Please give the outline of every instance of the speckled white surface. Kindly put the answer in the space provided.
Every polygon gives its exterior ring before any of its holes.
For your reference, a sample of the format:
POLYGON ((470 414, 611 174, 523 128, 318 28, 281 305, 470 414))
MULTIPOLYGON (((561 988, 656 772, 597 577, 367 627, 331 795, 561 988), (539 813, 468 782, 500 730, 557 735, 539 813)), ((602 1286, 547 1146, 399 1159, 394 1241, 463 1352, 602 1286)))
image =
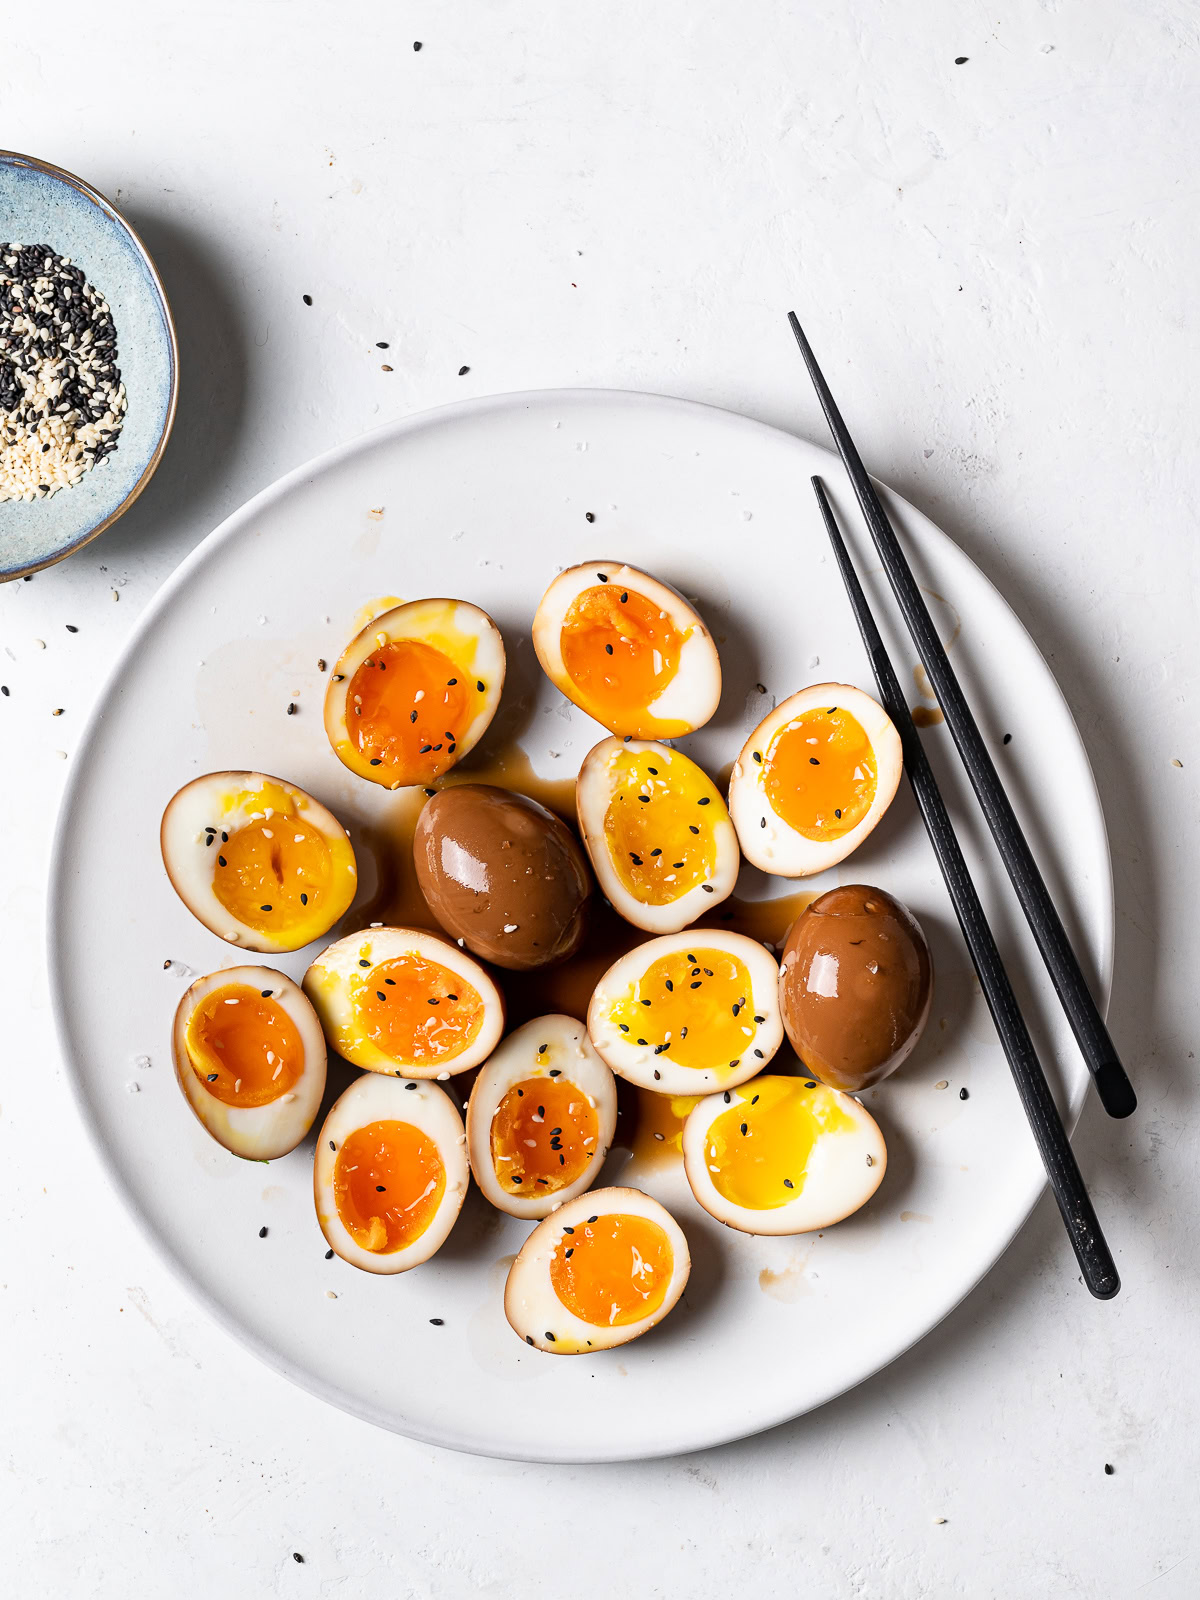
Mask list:
POLYGON ((0 593, 6 864, 0 880, 6 1034, 0 1101, 0 1352, 5 1378, 0 1537, 7 1569, 47 1596, 159 1594, 434 1596, 633 1592, 877 1597, 1194 1595, 1199 1563, 1193 1468, 1200 1416, 1194 1349, 1197 1002, 1192 959, 1196 869, 1195 203, 1187 167, 1200 115, 1200 30, 1178 3, 1013 4, 997 16, 944 3, 610 5, 570 12, 531 0, 415 7, 215 4, 198 20, 132 2, 104 19, 70 0, 50 36, 14 34, 0 59, 6 142, 76 170, 122 202, 157 257, 180 324, 183 385, 175 440, 154 482, 124 522, 74 560, 0 593), (1143 1097, 1132 1124, 1087 1111, 1076 1145, 1119 1254, 1126 1290, 1106 1307, 1081 1292, 1048 1203, 981 1289, 926 1342, 858 1391, 776 1434, 694 1458, 639 1466, 551 1469, 458 1458, 375 1432, 305 1397, 240 1352, 167 1279, 106 1188, 66 1094, 51 1035, 39 940, 50 823, 72 745, 104 669, 153 589, 212 524, 286 468, 378 421, 461 395, 576 382, 656 389, 716 401, 820 437, 818 417, 779 319, 795 303, 872 468, 949 529, 1002 588, 1053 663, 1087 739, 1109 817, 1117 877, 1118 943, 1113 1025, 1143 1097))

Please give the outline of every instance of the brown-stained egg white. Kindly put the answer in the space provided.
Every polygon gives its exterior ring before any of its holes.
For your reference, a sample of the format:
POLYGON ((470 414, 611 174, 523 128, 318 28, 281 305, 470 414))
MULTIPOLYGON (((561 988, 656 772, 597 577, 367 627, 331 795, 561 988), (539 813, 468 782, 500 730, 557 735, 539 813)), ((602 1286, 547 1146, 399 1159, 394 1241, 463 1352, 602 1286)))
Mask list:
POLYGON ((918 922, 900 902, 882 890, 864 885, 846 885, 831 890, 814 901, 793 924, 786 940, 781 962, 780 1006, 787 1035, 805 1067, 829 1086, 852 1094, 868 1088, 894 1072, 910 1055, 928 1019, 932 997, 932 965, 927 941, 918 922))
POLYGON ((568 826, 544 806, 526 796, 486 784, 452 786, 435 794, 424 807, 416 825, 413 848, 416 876, 427 905, 443 929, 482 959, 512 970, 531 970, 567 959, 576 952, 584 935, 592 880, 582 849, 568 826))

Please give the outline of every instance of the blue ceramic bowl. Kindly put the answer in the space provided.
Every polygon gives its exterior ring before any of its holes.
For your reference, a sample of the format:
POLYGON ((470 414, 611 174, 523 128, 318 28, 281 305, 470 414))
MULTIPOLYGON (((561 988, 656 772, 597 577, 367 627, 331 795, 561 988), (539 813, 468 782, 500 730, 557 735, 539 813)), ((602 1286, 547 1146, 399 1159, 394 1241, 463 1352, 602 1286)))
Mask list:
POLYGON ((127 409, 116 450, 75 484, 39 501, 0 501, 0 582, 55 563, 103 531, 133 503, 152 476, 165 449, 174 418, 178 383, 178 354, 174 327, 160 278, 140 238, 110 203, 80 178, 33 158, 0 150, 0 241, 47 245, 76 264, 110 304, 117 337, 118 362, 127 395, 127 409))

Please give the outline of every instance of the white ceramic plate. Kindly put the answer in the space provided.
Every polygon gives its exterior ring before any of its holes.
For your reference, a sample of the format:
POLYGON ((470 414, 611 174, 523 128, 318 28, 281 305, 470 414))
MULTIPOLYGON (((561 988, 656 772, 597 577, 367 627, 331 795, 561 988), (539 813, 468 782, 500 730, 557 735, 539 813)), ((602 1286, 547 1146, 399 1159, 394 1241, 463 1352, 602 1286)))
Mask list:
MULTIPOLYGON (((320 657, 335 660, 365 602, 382 595, 461 594, 494 614, 510 646, 510 695, 535 695, 522 741, 541 774, 571 776, 600 730, 539 677, 528 635, 534 605, 557 568, 590 557, 629 559, 694 595, 722 646, 726 691, 716 719, 685 743, 712 771, 731 760, 771 696, 826 678, 873 687, 808 484, 814 471, 831 483, 881 617, 892 616, 833 458, 815 446, 719 409, 646 395, 568 390, 469 402, 414 418, 326 455, 253 499, 193 552, 143 616, 82 740, 61 814, 51 892, 51 956, 60 1035, 83 1113, 133 1213, 212 1314, 273 1367, 353 1414, 420 1439, 489 1455, 588 1462, 685 1451, 744 1435, 807 1411, 871 1374, 926 1333, 993 1265, 1041 1192, 1042 1171, 907 787, 862 851, 811 887, 866 880, 900 895, 929 931, 938 973, 933 1016, 923 1043, 900 1075, 867 1096, 891 1148, 886 1182, 865 1212, 821 1236, 762 1241, 723 1231, 692 1204, 678 1168, 610 1168, 604 1177, 639 1183, 674 1209, 690 1238, 695 1266, 685 1302, 645 1340, 597 1357, 552 1358, 526 1348, 508 1328, 500 1306, 507 1265, 528 1230, 472 1198, 448 1244, 432 1263, 400 1278, 373 1277, 326 1258, 311 1199, 311 1142, 268 1168, 235 1160, 206 1137, 175 1086, 167 1043, 173 1009, 190 975, 228 963, 229 950, 190 916, 166 883, 156 844, 161 807, 180 784, 203 770, 249 766, 298 780, 361 834, 388 797, 341 768, 322 735, 320 657)), ((1110 867, 1102 814, 1079 734, 1049 670, 1015 616, 970 561, 920 514, 892 497, 897 523, 943 627, 959 671, 1099 992, 1108 994, 1113 927, 1110 867)), ((944 726, 925 733, 987 906, 1072 1121, 1087 1079, 949 753, 944 726)), ((911 647, 888 623, 887 642, 917 704, 911 647)), ((313 950, 278 962, 298 978, 313 950)))

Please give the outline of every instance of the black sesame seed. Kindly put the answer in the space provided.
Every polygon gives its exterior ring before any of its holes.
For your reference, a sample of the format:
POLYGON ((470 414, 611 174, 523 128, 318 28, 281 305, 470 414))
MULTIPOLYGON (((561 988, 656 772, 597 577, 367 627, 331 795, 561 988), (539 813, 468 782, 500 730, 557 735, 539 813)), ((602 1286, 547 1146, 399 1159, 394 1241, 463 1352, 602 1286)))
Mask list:
POLYGON ((784 1186, 792 1190, 794 1187, 792 1180, 786 1178, 782 1181, 784 1182, 784 1186))
POLYGON ((458 374, 460 377, 468 374, 470 370, 469 365, 463 365, 458 370, 458 374))
POLYGON ((329 1142, 329 1147, 331 1151, 336 1151, 337 1147, 334 1140, 330 1139, 329 1142))
POLYGON ((207 1075, 207 1081, 212 1082, 217 1080, 218 1074, 216 1073, 211 1073, 207 1075))
POLYGON ((556 1342, 555 1335, 551 1332, 546 1331, 545 1338, 551 1342, 556 1342))
POLYGON ((839 809, 835 809, 835 817, 840 820, 842 816, 842 811, 839 807, 839 809))
POLYGON ((406 1090, 414 1090, 418 1087, 417 1083, 413 1082, 408 1082, 405 1086, 406 1090))
POLYGON ((297 708, 295 702, 289 702, 286 708, 286 714, 289 716, 295 715, 297 708))
POLYGON ((639 1046, 648 1046, 648 1041, 643 1038, 638 1038, 636 1041, 639 1046))
POLYGON ((67 631, 74 634, 79 631, 78 627, 74 625, 69 624, 65 625, 67 631))
POLYGON ((334 1253, 333 1249, 331 1247, 325 1254, 324 1260, 329 1260, 333 1259, 334 1253))
POLYGON ((1115 1468, 1111 1463, 1104 1463, 1104 1474, 1110 1476, 1114 1474, 1115 1468))
POLYGON ((265 1226, 261 1226, 258 1235, 259 1239, 267 1237, 268 1233, 268 1228, 265 1226))
POLYGON ((820 765, 819 759, 814 757, 810 757, 808 762, 812 765, 820 765))
POLYGON ((723 1092, 723 1099, 726 1104, 731 1103, 731 1096, 729 1090, 723 1092))
POLYGON ((713 886, 709 884, 701 884, 702 891, 711 894, 715 892, 713 886))
POLYGON ((1007 746, 1011 741, 1012 737, 1011 733, 1006 733, 1003 737, 1002 743, 1007 746))
POLYGON ((598 573, 597 576, 600 582, 605 583, 609 582, 607 574, 602 573, 598 573))
POLYGON ((590 523, 595 523, 595 514, 589 511, 585 513, 585 520, 590 523))
POLYGON ((564 1226, 563 1232, 567 1234, 573 1234, 575 1230, 573 1227, 568 1226, 564 1226))
POLYGON ((303 303, 307 306, 313 306, 313 299, 311 295, 307 294, 303 294, 302 297, 303 303))
MULTIPOLYGON (((298 1552, 293 1552, 293 1561, 299 1564, 304 1564, 304 1558, 302 1554, 298 1552)), ((306 301, 308 298, 306 295, 306 301)))
POLYGON ((744 1137, 748 1132, 748 1125, 745 1121, 740 1124, 740 1132, 744 1137))
POLYGON ((377 997, 381 1002, 386 1000, 386 994, 381 990, 376 990, 377 997))
POLYGON ((218 865, 224 868, 227 864, 226 858, 222 855, 218 854, 218 865))
POLYGON ((377 1192, 385 1192, 385 1186, 378 1183, 375 1187, 377 1192))
POLYGON ((690 983, 689 988, 693 990, 698 989, 701 985, 701 980, 697 980, 690 983))
POLYGON ((628 1033, 629 1031, 629 1025, 622 1023, 618 1025, 621 1031, 628 1033))
POLYGON ((752 754, 752 759, 757 763, 761 763, 762 759, 761 752, 755 750, 752 754))
POLYGON ((696 803, 700 806, 707 806, 710 802, 710 797, 705 796, 699 799, 696 803))
POLYGON ((369 968, 370 962, 364 958, 360 958, 358 964, 362 968, 369 968))
POLYGON ((484 692, 485 688, 483 681, 479 680, 476 684, 477 692, 484 692))
POLYGON ((615 652, 612 643, 606 643, 605 648, 606 653, 611 656, 615 652))
POLYGON ((814 1088, 817 1086, 815 1080, 808 1080, 804 1083, 806 1088, 814 1088))
POLYGON ((534 1346, 534 1340, 532 1336, 526 1335, 526 1341, 530 1346, 534 1346))
POLYGON ((369 765, 376 766, 381 764, 381 758, 370 758, 369 765))
POLYGON ((969 1091, 964 1087, 959 1090, 959 1096, 960 1100, 967 1100, 969 1097, 969 1091))
POLYGON ((437 1317, 433 1317, 429 1319, 430 1324, 434 1326, 444 1326, 444 1319, 437 1317))
POLYGON ((689 830, 692 834, 697 835, 699 834, 699 827, 695 825, 689 825, 689 830))
POLYGON ((628 591, 623 591, 619 598, 621 603, 628 603, 628 591))
POLYGON ((764 1059, 764 1054, 759 1048, 755 1048, 753 1053, 759 1060, 764 1059))
POLYGON ((264 912, 271 912, 273 908, 270 904, 264 904, 259 907, 264 912))
POLYGON ((453 677, 447 681, 447 686, 456 686, 458 682, 457 677, 453 677))
POLYGON ((266 990, 260 991, 261 997, 266 998, 272 997, 273 990, 266 990))
POLYGON ((302 892, 300 896, 300 900, 302 905, 307 905, 308 901, 308 897, 307 893, 302 892))

